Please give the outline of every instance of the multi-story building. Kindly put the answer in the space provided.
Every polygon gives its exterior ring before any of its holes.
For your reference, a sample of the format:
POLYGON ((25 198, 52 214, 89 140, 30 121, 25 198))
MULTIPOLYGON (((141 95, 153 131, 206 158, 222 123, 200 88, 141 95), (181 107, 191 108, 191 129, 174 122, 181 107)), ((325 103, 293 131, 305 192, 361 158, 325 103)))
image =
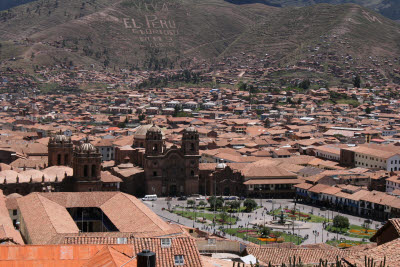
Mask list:
POLYGON ((346 160, 342 159, 341 160, 342 163, 348 163, 345 165, 354 165, 354 167, 360 167, 374 169, 381 169, 389 171, 396 171, 400 170, 400 155, 398 152, 383 148, 379 149, 361 146, 349 148, 342 149, 341 153, 341 157, 346 158, 346 160))

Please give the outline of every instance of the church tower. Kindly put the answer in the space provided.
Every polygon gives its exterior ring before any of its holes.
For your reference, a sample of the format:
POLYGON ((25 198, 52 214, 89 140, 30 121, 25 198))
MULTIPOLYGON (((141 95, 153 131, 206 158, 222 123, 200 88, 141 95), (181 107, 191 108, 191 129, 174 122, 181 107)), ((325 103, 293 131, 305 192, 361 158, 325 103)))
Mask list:
POLYGON ((75 148, 73 156, 73 174, 75 185, 75 191, 101 191, 101 155, 97 148, 90 143, 88 137, 84 143, 79 146, 75 148))
POLYGON ((183 130, 182 143, 181 148, 184 155, 198 155, 199 153, 199 136, 198 131, 193 127, 191 126, 183 130))
POLYGON ((73 144, 70 137, 63 135, 61 131, 56 135, 51 137, 50 137, 48 145, 48 165, 49 167, 54 166, 71 166, 73 151, 73 144))
POLYGON ((162 133, 161 129, 154 124, 151 128, 149 128, 146 134, 146 152, 145 152, 147 156, 155 156, 162 155, 164 150, 164 145, 162 133))

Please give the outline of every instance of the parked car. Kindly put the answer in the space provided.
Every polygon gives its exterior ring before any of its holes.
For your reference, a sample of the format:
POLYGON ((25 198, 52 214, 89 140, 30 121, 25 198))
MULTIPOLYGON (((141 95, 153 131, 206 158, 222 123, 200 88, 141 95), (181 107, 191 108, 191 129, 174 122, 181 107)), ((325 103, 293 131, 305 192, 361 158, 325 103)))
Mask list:
POLYGON ((177 200, 182 201, 187 200, 187 197, 185 196, 181 196, 177 198, 179 199, 177 200))
POLYGON ((203 196, 199 195, 197 198, 196 196, 196 200, 205 200, 207 199, 203 196))

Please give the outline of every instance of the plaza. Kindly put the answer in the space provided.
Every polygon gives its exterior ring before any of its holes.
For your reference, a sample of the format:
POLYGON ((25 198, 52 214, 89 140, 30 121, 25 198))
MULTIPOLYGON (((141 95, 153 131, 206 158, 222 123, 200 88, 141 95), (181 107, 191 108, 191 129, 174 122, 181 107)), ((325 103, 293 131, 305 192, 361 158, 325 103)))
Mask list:
MULTIPOLYGON (((299 239, 303 240, 302 245, 306 245, 318 243, 324 243, 330 240, 345 240, 357 242, 369 242, 368 238, 364 238, 329 232, 323 226, 328 225, 336 215, 341 215, 348 218, 350 225, 358 226, 362 228, 365 218, 339 213, 341 212, 326 210, 321 210, 320 208, 299 203, 294 203, 292 199, 279 199, 275 200, 261 199, 255 199, 258 207, 251 212, 245 212, 241 210, 237 213, 230 213, 239 219, 231 220, 231 223, 221 225, 210 220, 200 223, 194 218, 212 217, 214 213, 213 210, 197 209, 193 210, 193 207, 187 207, 187 201, 181 201, 173 199, 160 198, 155 202, 144 201, 155 213, 165 220, 184 225, 188 227, 194 227, 206 232, 218 234, 228 239, 249 243, 249 241, 234 235, 229 235, 230 229, 252 229, 259 225, 264 225, 275 231, 293 236, 293 242, 299 239), (310 214, 312 217, 309 222, 304 218, 292 218, 296 221, 294 225, 271 225, 271 222, 279 220, 280 214, 272 215, 272 211, 285 210, 283 209, 293 210, 295 206, 299 214, 310 214), (188 218, 182 217, 180 211, 185 206, 188 212, 196 213, 194 217, 188 218), (175 213, 167 210, 179 210, 175 213), (207 216, 202 215, 207 213, 207 216)), ((369 225, 369 229, 377 229, 381 226, 381 222, 375 221, 371 221, 369 225)), ((201 201, 196 201, 195 198, 188 198, 197 204, 201 201)), ((220 212, 216 212, 216 218, 220 212)), ((289 217, 287 221, 293 221, 289 217)))

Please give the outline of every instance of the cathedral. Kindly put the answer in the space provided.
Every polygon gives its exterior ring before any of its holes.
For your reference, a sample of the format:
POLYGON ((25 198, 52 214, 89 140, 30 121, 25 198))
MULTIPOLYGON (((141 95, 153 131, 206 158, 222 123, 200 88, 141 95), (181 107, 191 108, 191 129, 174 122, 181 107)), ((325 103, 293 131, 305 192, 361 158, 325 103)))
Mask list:
POLYGON ((103 172, 101 170, 101 154, 97 148, 89 142, 88 138, 81 144, 74 147, 70 137, 61 134, 59 134, 49 139, 48 152, 49 166, 72 166, 73 171, 72 176, 66 177, 64 191, 80 192, 89 191, 114 191, 119 190, 119 183, 123 181, 117 177, 110 177, 109 173, 103 172))
POLYGON ((101 171, 101 155, 96 147, 89 143, 88 138, 81 144, 74 147, 71 138, 59 133, 49 139, 48 148, 48 166, 43 169, 31 169, 18 172, 14 170, 6 170, 0 172, 0 188, 6 195, 16 193, 26 195, 32 192, 72 192, 95 191, 119 191, 121 179, 107 172, 101 171))
POLYGON ((176 145, 166 148, 161 129, 154 125, 147 130, 145 141, 145 151, 143 164, 145 179, 146 194, 156 194, 160 196, 168 196, 189 195, 198 193, 199 183, 199 135, 197 131, 194 127, 189 127, 183 130, 182 141, 180 149, 176 145))
POLYGON ((199 135, 196 129, 190 126, 182 131, 182 137, 181 146, 173 145, 167 148, 162 130, 158 126, 149 124, 139 127, 135 134, 132 147, 116 149, 116 164, 113 168, 129 168, 136 169, 134 177, 120 177, 111 168, 111 172, 102 170, 102 157, 98 149, 90 143, 88 138, 78 145, 74 145, 71 138, 59 133, 50 138, 48 144, 48 166, 43 169, 32 169, 20 171, 12 170, 0 171, 0 187, 6 195, 14 193, 26 195, 32 192, 74 192, 97 191, 122 191, 139 196, 145 194, 156 194, 160 196, 175 196, 196 194, 199 190, 199 135))

